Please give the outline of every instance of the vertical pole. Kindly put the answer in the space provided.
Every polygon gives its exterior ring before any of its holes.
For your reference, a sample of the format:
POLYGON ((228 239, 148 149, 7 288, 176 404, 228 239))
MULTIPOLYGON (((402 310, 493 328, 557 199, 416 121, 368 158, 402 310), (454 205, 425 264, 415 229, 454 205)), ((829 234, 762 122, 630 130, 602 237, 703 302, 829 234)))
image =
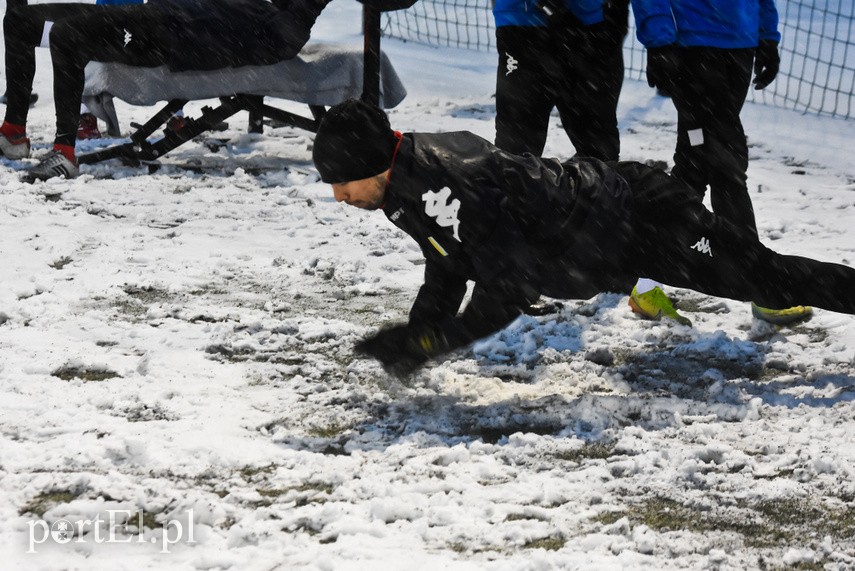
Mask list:
POLYGON ((248 133, 263 133, 263 123, 264 117, 262 109, 264 96, 248 95, 250 96, 246 96, 247 108, 249 115, 248 133))
POLYGON ((380 67, 380 38, 381 16, 380 10, 372 6, 370 0, 366 0, 363 4, 364 59, 363 66, 363 84, 362 101, 379 107, 380 67))

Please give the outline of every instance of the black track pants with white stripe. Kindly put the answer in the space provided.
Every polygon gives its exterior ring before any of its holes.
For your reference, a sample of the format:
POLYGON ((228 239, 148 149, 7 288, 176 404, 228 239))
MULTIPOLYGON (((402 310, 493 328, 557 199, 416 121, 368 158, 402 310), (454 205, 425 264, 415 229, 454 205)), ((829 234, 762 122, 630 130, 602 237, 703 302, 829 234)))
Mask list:
POLYGON ((626 254, 626 266, 638 275, 648 276, 671 286, 688 288, 715 296, 754 302, 763 307, 779 309, 800 305, 809 305, 837 312, 855 314, 855 268, 776 252, 763 245, 751 231, 709 211, 698 200, 684 201, 672 199, 681 195, 682 184, 663 172, 645 168, 619 169, 628 181, 635 197, 634 242, 626 254))

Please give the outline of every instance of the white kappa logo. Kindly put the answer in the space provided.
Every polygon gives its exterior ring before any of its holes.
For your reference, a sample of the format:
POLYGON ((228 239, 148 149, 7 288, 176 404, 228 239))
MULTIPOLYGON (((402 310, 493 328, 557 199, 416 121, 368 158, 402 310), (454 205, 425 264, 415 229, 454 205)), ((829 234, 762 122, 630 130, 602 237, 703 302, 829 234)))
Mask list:
POLYGON ((709 241, 706 237, 701 237, 698 242, 690 247, 704 254, 707 254, 711 257, 713 257, 711 246, 709 241))
POLYGON ((509 75, 519 67, 519 62, 510 54, 506 52, 507 59, 506 68, 506 76, 509 75))
POLYGON ((436 218, 437 224, 442 227, 453 227, 453 237, 460 243, 458 213, 460 206, 460 201, 456 198, 448 202, 451 195, 451 189, 446 187, 437 192, 429 191, 422 195, 422 199, 425 203, 425 211, 427 215, 436 218))
POLYGON ((128 30, 123 28, 124 34, 124 47, 126 47, 130 43, 132 39, 132 35, 128 30))

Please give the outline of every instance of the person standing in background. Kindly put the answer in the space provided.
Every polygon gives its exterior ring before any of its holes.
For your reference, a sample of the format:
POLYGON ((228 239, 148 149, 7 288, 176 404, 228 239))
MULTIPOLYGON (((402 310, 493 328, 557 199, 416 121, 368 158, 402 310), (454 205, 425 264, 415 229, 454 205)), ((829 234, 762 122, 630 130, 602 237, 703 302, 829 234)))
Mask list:
MULTIPOLYGON (((98 121, 96 117, 88 108, 85 104, 81 102, 80 119, 77 131, 77 140, 100 139, 102 136, 98 126, 98 121)), ((117 6, 135 4, 143 4, 145 0, 96 0, 96 5, 100 5, 117 6)))
POLYGON ((618 160, 620 149, 616 110, 624 73, 622 45, 627 32, 628 0, 609 0, 604 4, 600 0, 539 0, 496 0, 493 9, 499 58, 496 88, 496 146, 515 154, 530 153, 538 157, 542 154, 546 140, 550 113, 557 107, 563 127, 579 156, 587 156, 605 160, 618 160))
MULTIPOLYGON (((18 6, 18 7, 23 6, 27 4, 27 0, 7 0, 6 5, 7 8, 18 6)), ((37 102, 39 95, 31 91, 29 101, 30 106, 32 106, 37 102)), ((7 94, 5 90, 1 96, 0 94, 0 104, 7 105, 7 94)))
POLYGON ((143 67, 167 66, 173 71, 201 71, 249 65, 267 65, 294 57, 307 42, 314 22, 329 0, 153 0, 146 4, 109 7, 78 3, 53 3, 17 6, 7 9, 4 21, 8 99, 4 121, 0 127, 0 154, 16 161, 30 156, 30 142, 26 132, 29 99, 35 73, 35 47, 44 45, 50 48, 53 71, 54 101, 57 125, 53 148, 37 165, 28 169, 24 179, 30 182, 61 176, 73 179, 80 174, 74 152, 86 66, 91 61, 114 62, 143 67))
MULTIPOLYGON (((754 89, 765 89, 775 78, 779 68, 778 44, 781 36, 778 30, 778 15, 774 0, 632 0, 638 39, 647 49, 647 78, 649 85, 669 94, 677 110, 677 138, 672 175, 703 196, 709 186, 711 207, 717 215, 730 220, 735 226, 756 237, 757 231, 753 207, 747 186, 748 146, 740 116, 753 77, 754 89)), ((800 306, 779 310, 773 310, 751 305, 756 318, 780 324, 804 320, 813 315, 810 307, 800 306)))
MULTIPOLYGON (((529 153, 539 157, 544 149, 551 111, 557 108, 563 127, 576 151, 576 156, 596 158, 605 161, 619 160, 620 142, 617 115, 617 107, 624 76, 623 43, 628 30, 629 0, 496 0, 493 9, 499 58, 496 88, 496 147, 515 154, 529 153)), ((642 279, 630 293, 630 308, 641 316, 653 319, 666 316, 686 325, 691 322, 676 311, 658 282, 642 279)), ((546 313, 551 304, 530 308, 532 314, 546 313)))

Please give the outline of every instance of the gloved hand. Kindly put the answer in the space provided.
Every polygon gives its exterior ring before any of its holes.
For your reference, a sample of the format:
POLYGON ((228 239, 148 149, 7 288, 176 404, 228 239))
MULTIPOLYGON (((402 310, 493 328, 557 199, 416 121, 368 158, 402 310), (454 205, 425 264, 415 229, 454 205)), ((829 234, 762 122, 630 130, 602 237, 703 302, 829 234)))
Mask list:
POLYGON ((386 371, 396 376, 407 376, 424 364, 429 359, 444 354, 462 344, 455 334, 448 334, 449 327, 430 326, 398 325, 383 330, 358 342, 354 348, 355 353, 372 357, 380 361, 386 371))
POLYGON ((780 56, 778 50, 778 42, 771 40, 761 40, 755 52, 754 71, 755 76, 753 82, 755 90, 762 90, 774 81, 780 66, 780 56))
POLYGON ((664 46, 649 48, 647 50, 647 82, 650 87, 656 87, 665 92, 672 93, 677 80, 681 64, 680 49, 674 44, 669 44, 664 46))

